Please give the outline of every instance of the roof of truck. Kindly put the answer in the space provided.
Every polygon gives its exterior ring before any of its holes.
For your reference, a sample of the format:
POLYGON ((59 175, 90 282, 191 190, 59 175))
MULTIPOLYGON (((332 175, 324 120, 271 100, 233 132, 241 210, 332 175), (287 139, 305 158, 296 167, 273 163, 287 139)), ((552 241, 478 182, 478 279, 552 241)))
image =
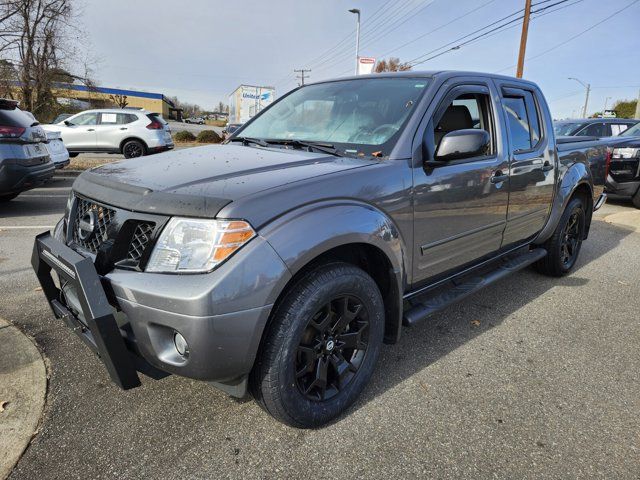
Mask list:
POLYGON ((336 81, 362 79, 377 78, 400 77, 420 77, 424 78, 443 77, 482 77, 505 80, 533 85, 536 83, 525 79, 521 79, 509 76, 485 72, 464 71, 450 70, 428 71, 419 71, 409 70, 409 71, 374 73, 365 75, 341 77, 312 82, 308 83, 307 85, 336 81))

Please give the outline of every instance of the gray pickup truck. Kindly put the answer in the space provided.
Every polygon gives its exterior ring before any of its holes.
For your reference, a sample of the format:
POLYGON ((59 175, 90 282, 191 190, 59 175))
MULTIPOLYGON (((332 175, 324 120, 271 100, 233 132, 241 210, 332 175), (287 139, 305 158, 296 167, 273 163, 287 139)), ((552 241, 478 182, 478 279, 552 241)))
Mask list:
POLYGON ((338 415, 356 399, 371 377, 383 343, 396 343, 402 330, 511 273, 530 265, 551 276, 565 275, 575 265, 583 240, 587 238, 593 211, 603 204, 608 152, 595 138, 555 140, 550 112, 538 87, 530 82, 502 76, 456 72, 407 72, 347 78, 307 85, 290 92, 240 128, 224 145, 195 148, 109 164, 84 173, 76 180, 63 217, 54 230, 36 237, 32 263, 54 314, 67 323, 102 360, 114 382, 124 389, 139 385, 138 371, 156 377, 170 373, 210 382, 237 397, 250 391, 261 406, 279 420, 297 427, 320 426, 338 415))

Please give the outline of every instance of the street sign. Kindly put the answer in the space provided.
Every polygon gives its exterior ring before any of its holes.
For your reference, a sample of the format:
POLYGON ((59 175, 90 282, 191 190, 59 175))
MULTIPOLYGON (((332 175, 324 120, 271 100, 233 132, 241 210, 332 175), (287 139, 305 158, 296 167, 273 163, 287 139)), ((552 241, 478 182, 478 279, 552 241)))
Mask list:
POLYGON ((358 57, 358 75, 368 74, 372 73, 376 63, 376 59, 372 57, 358 57))

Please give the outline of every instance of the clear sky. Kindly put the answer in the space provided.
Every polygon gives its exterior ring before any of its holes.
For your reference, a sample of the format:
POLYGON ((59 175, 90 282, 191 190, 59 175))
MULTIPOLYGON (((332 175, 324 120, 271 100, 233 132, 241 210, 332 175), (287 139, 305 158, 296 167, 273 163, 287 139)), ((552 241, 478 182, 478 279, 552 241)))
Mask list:
MULTIPOLYGON (((101 86, 151 90, 211 108, 242 83, 275 86, 280 95, 296 85, 293 68, 311 68, 311 81, 351 74, 355 60, 355 15, 348 12, 351 7, 362 10, 361 56, 396 56, 405 61, 420 57, 453 42, 447 49, 460 43, 459 37, 471 35, 461 41, 474 39, 472 32, 524 8, 524 0, 185 0, 85 0, 81 18, 92 56, 97 59, 94 76, 101 86)), ((571 0, 534 15, 530 27, 524 77, 540 83, 556 119, 578 115, 584 102, 584 88, 566 77, 576 77, 593 86, 589 107, 590 112, 602 110, 608 96, 608 106, 616 99, 637 97, 640 85, 640 0, 571 0), (628 5, 627 9, 600 24, 595 24, 628 5), (570 39, 593 26, 590 30, 574 39, 570 39)), ((505 29, 416 66, 415 70, 460 69, 514 74, 520 35, 520 20, 505 29)), ((533 0, 534 10, 553 5, 561 0, 533 0)))

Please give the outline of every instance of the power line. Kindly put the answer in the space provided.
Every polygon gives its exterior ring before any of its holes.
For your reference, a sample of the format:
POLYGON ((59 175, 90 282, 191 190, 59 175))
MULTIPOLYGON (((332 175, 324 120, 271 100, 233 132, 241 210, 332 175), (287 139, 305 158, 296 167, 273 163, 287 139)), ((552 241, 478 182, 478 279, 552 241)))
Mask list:
MULTIPOLYGON (((506 22, 463 42, 459 42, 494 25, 496 25, 523 11, 522 9, 515 12, 472 32, 433 50, 413 59, 408 62, 413 66, 421 64, 455 50, 458 50, 464 46, 475 42, 483 38, 507 29, 520 20, 525 16, 522 15, 506 22), (450 46, 447 50, 435 54, 433 53, 450 46), (424 57, 433 54, 435 55, 424 58, 424 57)), ((558 5, 568 2, 570 0, 560 0, 553 4, 531 12, 534 14, 544 11, 558 5)))
MULTIPOLYGON (((565 45, 588 32, 627 9, 636 4, 639 0, 634 0, 624 7, 616 11, 610 15, 590 26, 578 33, 568 38, 562 42, 536 55, 526 58, 527 61, 533 60, 538 58, 565 45)), ((514 64, 510 66, 502 69, 493 73, 498 73, 513 68, 514 64)))
POLYGON ((305 85, 305 73, 310 72, 311 72, 311 69, 294 69, 295 74, 296 73, 300 73, 300 75, 297 75, 296 78, 297 78, 301 81, 300 85, 303 86, 305 85))

